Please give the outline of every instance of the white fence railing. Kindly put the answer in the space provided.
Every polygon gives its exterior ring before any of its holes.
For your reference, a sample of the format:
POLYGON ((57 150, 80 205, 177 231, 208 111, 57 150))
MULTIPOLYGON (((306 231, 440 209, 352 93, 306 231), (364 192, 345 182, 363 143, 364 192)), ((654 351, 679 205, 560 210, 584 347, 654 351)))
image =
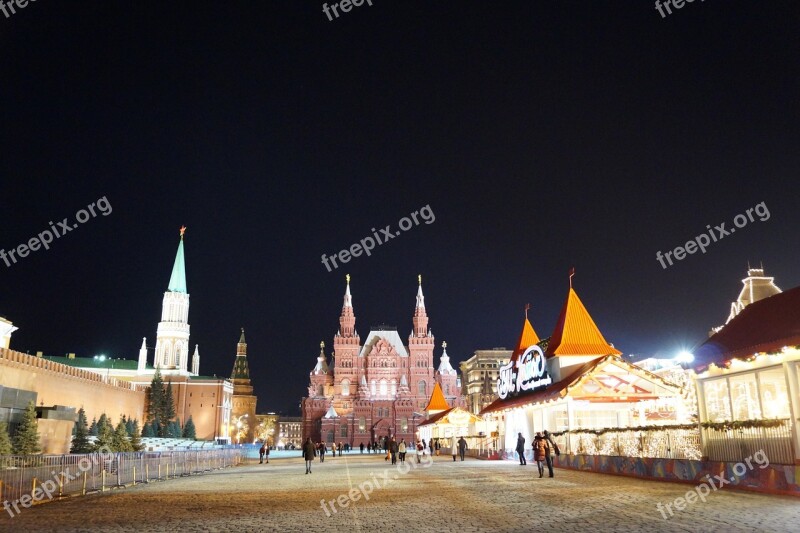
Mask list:
POLYGON ((237 465, 242 462, 241 449, 226 449, 165 452, 142 452, 75 454, 52 456, 37 455, 27 456, 0 456, 0 502, 32 501, 34 504, 60 497, 71 496, 103 491, 113 488, 202 473, 237 465))

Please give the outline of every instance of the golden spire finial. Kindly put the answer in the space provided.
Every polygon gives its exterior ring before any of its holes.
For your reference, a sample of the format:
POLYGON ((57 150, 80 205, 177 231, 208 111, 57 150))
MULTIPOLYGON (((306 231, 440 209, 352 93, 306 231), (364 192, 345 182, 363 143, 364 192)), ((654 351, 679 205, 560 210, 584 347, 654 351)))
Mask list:
POLYGON ((321 341, 320 343, 320 347, 322 350, 325 346, 325 345, 324 341, 321 341))
POLYGON ((181 239, 183 239, 184 234, 186 230, 187 229, 185 225, 182 225, 179 231, 181 239))
POLYGON ((350 279, 350 275, 348 274, 346 274, 346 281, 349 286, 350 279))
POLYGON ((420 286, 421 284, 421 274, 419 274, 418 277, 418 282, 420 286))
POLYGON ((447 342, 445 341, 443 341, 442 346, 443 349, 446 349, 447 345, 447 342))

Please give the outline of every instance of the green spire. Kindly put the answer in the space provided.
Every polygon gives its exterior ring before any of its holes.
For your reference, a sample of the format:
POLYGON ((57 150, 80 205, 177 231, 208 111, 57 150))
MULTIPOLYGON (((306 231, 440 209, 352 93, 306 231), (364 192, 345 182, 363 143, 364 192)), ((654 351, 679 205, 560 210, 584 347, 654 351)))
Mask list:
POLYGON ((186 279, 183 242, 183 235, 186 228, 182 227, 180 231, 181 239, 178 248, 169 283, 168 290, 172 292, 188 293, 186 279))

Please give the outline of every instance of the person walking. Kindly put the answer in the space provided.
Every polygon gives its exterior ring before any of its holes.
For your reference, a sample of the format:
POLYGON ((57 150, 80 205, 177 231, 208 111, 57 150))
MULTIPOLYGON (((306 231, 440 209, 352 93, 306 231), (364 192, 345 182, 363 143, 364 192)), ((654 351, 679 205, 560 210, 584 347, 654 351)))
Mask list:
POLYGON ((544 430, 543 435, 548 442, 550 446, 550 453, 547 455, 546 460, 550 478, 554 478, 553 459, 553 453, 557 456, 560 455, 560 451, 557 445, 554 441, 551 434, 546 430, 544 430))
POLYGON ((458 450, 458 443, 457 439, 455 435, 453 435, 451 439, 451 450, 453 461, 453 462, 457 462, 456 461, 458 450))
POLYGON ((527 465, 526 459, 524 455, 525 438, 523 437, 521 432, 518 433, 518 438, 516 447, 516 451, 519 455, 520 465, 527 465))
POLYGON ((542 435, 540 432, 537 432, 533 444, 533 452, 534 460, 536 461, 539 473, 539 478, 543 478, 544 466, 547 457, 549 457, 550 450, 548 442, 542 435))
POLYGON ((440 454, 441 444, 438 438, 437 438, 435 442, 435 450, 436 456, 439 456, 440 454))
POLYGON ((392 437, 389 446, 389 452, 391 455, 391 464, 394 465, 397 463, 397 456, 399 449, 398 443, 396 441, 395 437, 392 437))
POLYGON ((363 454, 364 450, 365 447, 363 442, 361 442, 360 445, 360 453, 363 454))
POLYGON ((266 443, 263 443, 259 450, 259 457, 260 459, 259 464, 263 464, 265 452, 266 443))
POLYGON ((341 457, 343 449, 344 449, 344 444, 340 441, 338 449, 339 451, 339 457, 341 457))
POLYGON ((459 438, 458 444, 458 448, 459 454, 461 461, 464 461, 465 457, 465 453, 467 448, 467 443, 463 436, 459 438))
POLYGON ((417 463, 421 463, 421 458, 424 453, 424 449, 425 449, 423 444, 421 441, 417 441, 416 447, 417 463))
POLYGON ((336 457, 337 445, 334 441, 332 444, 331 451, 332 449, 332 456, 335 457, 336 457))
POLYGON ((306 442, 303 446, 303 455, 306 465, 306 474, 311 473, 311 465, 316 455, 316 451, 315 446, 310 437, 309 437, 306 442))
POLYGON ((324 462, 325 454, 327 450, 326 446, 324 442, 320 442, 319 444, 320 462, 324 462))
POLYGON ((268 465, 269 462, 270 446, 266 444, 265 445, 265 461, 268 465))
POLYGON ((401 439, 401 441, 398 446, 398 451, 401 464, 405 462, 405 458, 407 451, 407 447, 404 439, 401 439))
POLYGON ((432 438, 429 443, 429 448, 431 457, 433 457, 434 453, 434 443, 432 438))

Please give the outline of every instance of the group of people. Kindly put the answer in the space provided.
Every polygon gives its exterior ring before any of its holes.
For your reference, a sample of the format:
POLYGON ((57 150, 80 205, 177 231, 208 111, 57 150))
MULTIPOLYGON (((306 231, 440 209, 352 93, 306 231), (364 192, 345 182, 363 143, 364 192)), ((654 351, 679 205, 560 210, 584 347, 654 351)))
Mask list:
MULTIPOLYGON (((406 443, 404 438, 398 443, 394 437, 384 437, 383 442, 383 449, 386 454, 385 461, 391 460, 391 464, 397 464, 398 458, 401 464, 405 462, 409 448, 416 451, 417 462, 419 464, 429 449, 431 455, 438 455, 442 446, 438 439, 432 439, 428 444, 424 438, 415 443, 406 443)), ((303 445, 302 451, 306 466, 306 474, 311 473, 311 466, 316 456, 323 462, 328 449, 325 442, 314 443, 310 436, 303 445)), ((463 462, 467 448, 467 442, 463 436, 457 439, 454 435, 451 442, 451 451, 454 462, 458 455, 463 462)), ((365 449, 370 453, 378 453, 378 442, 371 442, 366 445, 362 442, 358 448, 363 455, 365 449)), ((341 457, 342 450, 349 451, 349 444, 333 443, 330 447, 334 457, 337 451, 341 457)), ((260 452, 263 458, 264 446, 260 452)), ((267 463, 269 453, 267 448, 267 463)))
POLYGON ((259 450, 260 464, 264 463, 265 456, 267 465, 269 462, 269 459, 270 447, 265 443, 267 442, 263 443, 259 450))
MULTIPOLYGON (((543 477, 545 463, 548 469, 550 478, 554 478, 553 461, 552 455, 560 455, 560 450, 552 438, 551 434, 546 430, 543 432, 537 432, 532 445, 533 459, 537 464, 540 479, 543 477)), ((527 463, 525 456, 525 439, 520 431, 518 435, 516 450, 519 457, 520 465, 526 465, 527 463)))

